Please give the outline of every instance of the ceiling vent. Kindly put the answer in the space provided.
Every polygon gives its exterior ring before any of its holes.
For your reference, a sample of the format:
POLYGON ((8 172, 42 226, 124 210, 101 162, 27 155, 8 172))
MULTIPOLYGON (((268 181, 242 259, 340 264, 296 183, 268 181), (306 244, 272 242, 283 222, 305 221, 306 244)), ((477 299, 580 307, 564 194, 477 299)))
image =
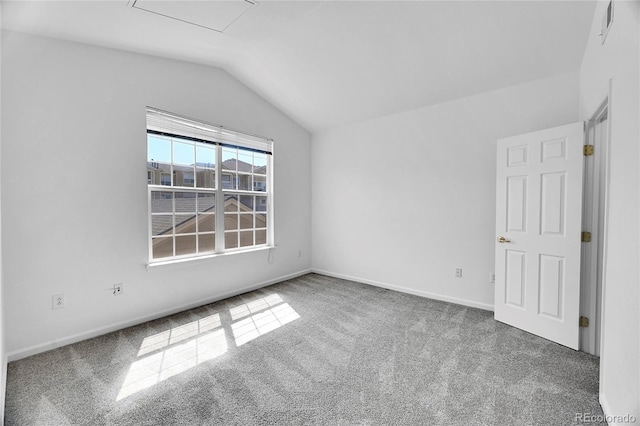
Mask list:
POLYGON ((134 8, 200 27, 222 33, 226 30, 256 3, 248 0, 198 1, 137 0, 133 0, 130 4, 134 8))

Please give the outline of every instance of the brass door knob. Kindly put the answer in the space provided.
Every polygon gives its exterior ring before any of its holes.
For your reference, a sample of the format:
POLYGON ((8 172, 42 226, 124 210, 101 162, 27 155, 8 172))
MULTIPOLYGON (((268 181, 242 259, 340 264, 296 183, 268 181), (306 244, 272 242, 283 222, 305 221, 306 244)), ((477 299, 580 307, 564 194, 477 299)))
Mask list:
POLYGON ((501 236, 496 240, 500 243, 507 243, 511 241, 509 239, 508 241, 505 237, 501 236))

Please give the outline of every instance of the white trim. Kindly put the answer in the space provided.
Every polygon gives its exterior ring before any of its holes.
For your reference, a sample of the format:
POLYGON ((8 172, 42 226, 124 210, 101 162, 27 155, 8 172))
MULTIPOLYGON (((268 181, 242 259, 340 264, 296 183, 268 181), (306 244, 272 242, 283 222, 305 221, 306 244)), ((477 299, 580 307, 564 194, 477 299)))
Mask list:
POLYGON ((257 252, 277 248, 274 246, 262 245, 264 246, 250 246, 250 248, 245 249, 241 248, 233 249, 228 249, 228 251, 196 256, 188 256, 177 258, 176 257, 168 258, 170 260, 163 261, 161 260, 146 264, 146 268, 148 272, 162 267, 162 269, 169 266, 178 266, 186 264, 190 264, 193 262, 243 253, 257 252))
MULTIPOLYGON (((602 238, 602 271, 600 271, 601 280, 601 300, 599 301, 600 309, 600 324, 598 324, 600 335, 599 343, 600 345, 599 353, 600 359, 599 390, 602 391, 606 373, 604 368, 605 348, 605 312, 606 300, 608 252, 609 218, 611 162, 611 148, 613 144, 612 138, 613 118, 613 79, 609 79, 607 87, 607 91, 605 95, 601 100, 599 106, 606 102, 608 121, 605 159, 604 170, 604 191, 603 228, 601 232, 602 238)), ((598 109, 594 109, 594 116, 598 109)))
POLYGON ((253 284, 208 298, 140 317, 75 334, 44 343, 13 351, 5 356, 8 362, 15 361, 30 356, 74 343, 102 335, 180 312, 191 309, 255 290, 310 273, 311 269, 306 269, 283 276, 271 279, 255 284, 253 284))
POLYGON ((494 305, 483 303, 439 294, 410 288, 381 282, 332 272, 313 268, 312 267, 311 272, 332 277, 358 282, 405 293, 428 298, 480 309, 490 311, 494 311, 494 305))
POLYGON ((2 380, 0 384, 0 422, 4 423, 5 406, 6 394, 7 377, 8 365, 8 356, 3 353, 2 356, 2 367, 1 365, 2 371, 1 376, 2 380))
POLYGON ((609 404, 604 393, 600 391, 599 396, 599 402, 603 411, 604 415, 607 416, 611 415, 611 409, 609 404))
MULTIPOLYGON (((214 214, 218 207, 218 202, 222 209, 222 214, 216 214, 214 221, 214 225, 215 237, 215 246, 214 248, 218 253, 220 249, 225 246, 224 235, 224 203, 225 201, 223 193, 218 191, 222 186, 222 151, 216 148, 215 153, 215 160, 216 164, 215 173, 215 184, 216 190, 214 214)), ((152 257, 148 258, 152 260, 152 257)))
MULTIPOLYGON (((635 414, 629 413, 616 413, 612 410, 610 405, 604 393, 600 392, 599 395, 599 402, 603 411, 604 417, 605 422, 610 426, 620 426, 624 425, 635 424, 638 420, 635 414), (622 421, 620 422, 615 422, 616 418, 622 421), (627 421, 624 421, 624 418, 627 418, 627 421)), ((595 414, 594 412, 589 414, 595 414)))
POLYGON ((581 300, 580 313, 590 319, 590 327, 580 329, 580 350, 600 357, 601 319, 601 306, 603 282, 605 223, 607 205, 609 160, 610 133, 609 92, 600 100, 602 101, 586 123, 585 143, 594 146, 595 152, 593 156, 585 158, 582 217, 583 231, 590 231, 592 235, 591 243, 582 245, 581 256, 581 300), (606 114, 606 135, 598 135, 602 118, 606 114), (589 297, 589 305, 585 304, 584 297, 589 297))

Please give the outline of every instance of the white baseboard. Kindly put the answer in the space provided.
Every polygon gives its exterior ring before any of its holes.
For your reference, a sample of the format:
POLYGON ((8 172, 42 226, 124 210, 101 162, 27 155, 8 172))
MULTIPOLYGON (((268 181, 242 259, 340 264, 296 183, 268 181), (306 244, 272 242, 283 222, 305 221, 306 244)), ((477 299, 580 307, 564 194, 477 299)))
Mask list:
POLYGON ((216 295, 206 299, 196 301, 183 305, 125 321, 97 328, 55 340, 14 351, 7 354, 5 363, 17 360, 40 353, 91 338, 156 319, 194 308, 258 289, 310 273, 312 269, 306 269, 297 272, 240 288, 232 291, 216 295))
POLYGON ((490 311, 494 311, 494 305, 453 297, 424 291, 371 280, 322 270, 312 268, 311 272, 342 279, 354 281, 379 287, 397 291, 436 300, 448 302, 470 307, 477 308, 490 311))
POLYGON ((5 403, 6 393, 7 373, 7 369, 8 359, 7 355, 3 353, 1 357, 2 363, 1 368, 2 374, 1 372, 0 395, 0 423, 4 425, 5 413, 5 403))
POLYGON ((625 425, 634 424, 638 421, 638 417, 639 413, 632 414, 627 412, 628 413, 617 413, 612 410, 610 405, 604 393, 600 392, 599 395, 599 402, 602 408, 604 415, 604 419, 609 426, 620 426, 625 425))
POLYGON ((605 395, 604 393, 600 392, 599 395, 599 402, 606 418, 608 416, 612 413, 609 405, 605 395))

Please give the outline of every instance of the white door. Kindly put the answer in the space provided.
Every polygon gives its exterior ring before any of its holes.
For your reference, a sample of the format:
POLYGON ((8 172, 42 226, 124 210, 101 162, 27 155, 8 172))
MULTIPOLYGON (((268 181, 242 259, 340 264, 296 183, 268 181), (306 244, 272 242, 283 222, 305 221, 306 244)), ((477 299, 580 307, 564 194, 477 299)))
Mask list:
POLYGON ((495 261, 495 319, 521 329, 577 350, 579 341, 580 269, 584 126, 581 122, 499 140, 497 154, 497 195, 495 261))

